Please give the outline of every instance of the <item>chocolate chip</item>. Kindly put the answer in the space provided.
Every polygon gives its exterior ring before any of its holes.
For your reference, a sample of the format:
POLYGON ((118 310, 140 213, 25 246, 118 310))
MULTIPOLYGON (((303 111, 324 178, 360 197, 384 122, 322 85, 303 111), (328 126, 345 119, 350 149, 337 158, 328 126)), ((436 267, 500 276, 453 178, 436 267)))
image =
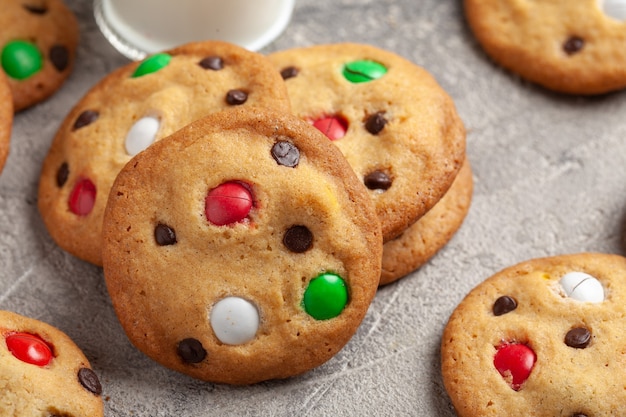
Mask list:
POLYGON ((206 358, 207 354, 206 350, 202 346, 201 342, 196 339, 192 338, 186 338, 179 342, 177 348, 177 353, 185 363, 198 363, 202 361, 206 358))
POLYGON ((65 183, 66 183, 69 176, 69 167, 67 163, 63 162, 59 168, 57 172, 56 179, 57 184, 59 188, 63 187, 65 183))
POLYGON ((290 142, 286 141, 277 141, 273 146, 271 152, 272 156, 278 164, 288 167, 295 167, 298 165, 300 156, 299 149, 294 145, 290 142))
POLYGON ((96 121, 99 116, 99 112, 92 110, 84 110, 78 117, 75 122, 73 126, 73 131, 88 125, 96 121))
POLYGON ((248 95, 247 93, 241 90, 235 89, 228 91, 226 98, 227 103, 231 105, 239 105, 243 104, 247 101, 248 95))
POLYGON ((64 71, 68 67, 69 61, 69 53, 66 47, 61 45, 55 45, 51 47, 49 53, 49 57, 54 67, 60 72, 64 71))
POLYGON ((586 348, 589 344, 591 340, 591 333, 585 328, 573 328, 566 334, 564 342, 568 346, 573 348, 582 349, 586 348))
POLYGON ((299 73, 299 69, 293 66, 289 66, 289 67, 284 68, 280 73, 283 79, 285 80, 296 77, 299 73))
POLYGON ((575 413, 570 417, 589 417, 586 414, 582 413, 575 413))
POLYGON ((577 36, 571 36, 563 45, 563 49, 568 55, 572 55, 579 52, 584 46, 584 39, 581 38, 577 36))
POLYGON ((155 228, 154 233, 155 239, 158 245, 163 246, 172 245, 177 243, 176 235, 174 230, 168 226, 164 224, 159 223, 155 228))
POLYGON ((39 5, 23 4, 24 9, 25 9, 31 13, 36 14, 42 15, 46 13, 47 13, 48 9, 45 5, 39 5))
POLYGON ((210 56, 201 60, 199 63, 200 66, 205 69, 210 69, 216 71, 223 69, 224 65, 223 60, 221 57, 217 56, 210 56))
POLYGON ((102 392, 102 387, 99 380, 97 376, 91 369, 87 368, 81 368, 78 372, 78 377, 79 381, 84 388, 96 395, 100 395, 102 392))
POLYGON ((365 122, 365 127, 368 132, 374 135, 376 135, 382 131, 388 121, 384 116, 384 112, 380 111, 369 116, 365 122))
POLYGON ((382 171, 377 170, 371 172, 364 177, 364 183, 368 189, 375 190, 386 190, 390 188, 392 184, 392 180, 386 173, 382 171))
POLYGON ((289 228, 285 233, 283 239, 283 244, 291 251, 297 253, 301 253, 306 251, 311 248, 313 241, 313 235, 309 229, 305 226, 297 225, 289 228))
POLYGON ((517 304, 516 300, 509 296, 505 295, 500 297, 495 301, 492 309, 495 316, 500 316, 510 312, 517 308, 517 304))

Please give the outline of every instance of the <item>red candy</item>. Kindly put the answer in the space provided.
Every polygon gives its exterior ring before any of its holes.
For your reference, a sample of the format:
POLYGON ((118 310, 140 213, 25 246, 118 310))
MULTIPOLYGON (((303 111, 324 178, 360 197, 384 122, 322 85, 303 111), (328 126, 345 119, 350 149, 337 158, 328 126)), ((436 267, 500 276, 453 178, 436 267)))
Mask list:
POLYGON ((515 391, 520 390, 521 386, 528 378, 533 368, 536 361, 536 355, 533 350, 524 344, 514 343, 510 344, 505 344, 499 347, 494 358, 494 365, 498 371, 506 380, 515 391))
POLYGON ((88 215, 94 207, 96 196, 96 186, 88 179, 81 179, 74 186, 69 197, 69 207, 72 212, 77 215, 82 216, 88 215))
POLYGON ((313 126, 315 127, 327 136, 331 140, 337 140, 342 138, 345 136, 348 126, 348 122, 343 118, 339 116, 327 116, 313 121, 313 126))
POLYGON ((27 363, 39 366, 46 366, 52 359, 53 355, 50 346, 38 336, 27 333, 14 333, 6 336, 6 343, 9 350, 17 359, 27 363))
POLYGON ((253 205, 253 201, 252 194, 248 186, 240 182, 233 181, 224 183, 215 188, 210 190, 205 200, 205 213, 208 220, 212 223, 219 226, 226 225, 242 221, 247 217, 253 205))

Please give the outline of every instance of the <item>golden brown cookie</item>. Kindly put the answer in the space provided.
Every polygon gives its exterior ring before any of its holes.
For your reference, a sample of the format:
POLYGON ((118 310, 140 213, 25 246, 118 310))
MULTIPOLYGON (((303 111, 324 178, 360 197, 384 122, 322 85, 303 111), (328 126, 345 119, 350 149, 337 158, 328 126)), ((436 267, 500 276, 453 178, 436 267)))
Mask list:
POLYGON ((9 152, 12 127, 14 114, 11 93, 4 73, 0 72, 0 172, 1 172, 5 164, 9 152))
POLYGON ((380 285, 388 284, 395 281, 416 270, 424 264, 446 245, 462 224, 469 210, 472 197, 473 185, 472 173, 469 161, 466 159, 452 185, 445 195, 440 199, 438 203, 416 222, 408 228, 398 237, 385 243, 383 247, 382 270, 381 274, 380 285))
POLYGON ((467 19, 474 34, 484 49, 497 63, 531 81, 555 91, 576 94, 598 94, 624 88, 626 84, 626 54, 623 49, 626 39, 626 6, 623 0, 551 0, 547 1, 521 0, 464 0, 467 19))
POLYGON ((61 0, 0 0, 0 65, 7 75, 9 84, 13 94, 14 108, 16 112, 44 100, 58 90, 72 71, 79 37, 79 25, 73 13, 61 0))
POLYGON ((446 389, 459 416, 548 416, 581 417, 626 415, 626 391, 623 386, 626 375, 626 325, 624 321, 626 310, 626 259, 616 255, 585 253, 530 260, 505 269, 475 287, 455 309, 444 331, 441 350, 443 379, 446 389))
POLYGON ((164 366, 203 380, 234 384, 247 384, 299 374, 328 361, 352 338, 365 314, 378 286, 382 253, 381 229, 371 199, 341 153, 317 130, 290 113, 278 113, 264 109, 240 108, 213 114, 186 127, 134 157, 119 174, 112 188, 104 217, 103 266, 107 287, 119 319, 133 345, 164 366))
POLYGON ((273 53, 268 57, 281 72, 287 86, 294 113, 318 128, 340 149, 358 176, 369 189, 381 220, 385 242, 397 236, 429 210, 446 193, 465 158, 465 131, 451 98, 424 69, 391 52, 367 45, 344 43, 299 48, 273 53))
POLYGON ((91 368, 89 362, 80 349, 69 337, 58 329, 43 322, 6 311, 0 311, 0 335, 2 339, 0 346, 0 415, 17 417, 50 416, 94 417, 103 416, 102 388, 98 378, 91 368))
POLYGON ((39 209, 50 234, 63 249, 82 259, 101 266, 100 253, 102 218, 109 190, 117 174, 131 157, 151 144, 205 115, 225 108, 241 106, 258 106, 289 110, 288 96, 281 77, 264 57, 231 44, 220 42, 201 42, 188 44, 164 53, 153 55, 142 62, 132 63, 113 72, 98 83, 79 101, 66 118, 56 135, 42 168, 39 190, 39 209))

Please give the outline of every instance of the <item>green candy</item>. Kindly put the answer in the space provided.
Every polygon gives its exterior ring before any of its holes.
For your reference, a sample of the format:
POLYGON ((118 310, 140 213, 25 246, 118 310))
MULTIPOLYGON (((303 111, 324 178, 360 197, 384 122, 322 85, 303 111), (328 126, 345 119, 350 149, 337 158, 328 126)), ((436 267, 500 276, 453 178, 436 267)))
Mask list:
POLYGON ((170 54, 164 53, 158 53, 147 58, 138 66, 132 76, 133 79, 139 77, 156 72, 167 66, 170 62, 172 58, 170 54))
POLYGON ((319 275, 310 282, 304 294, 303 305, 306 312, 311 316, 317 320, 324 320, 333 318, 337 316, 342 312, 346 305, 348 300, 348 290, 345 282, 340 276, 330 273, 324 273, 319 275))
POLYGON ((1 54, 1 63, 4 70, 7 75, 14 79, 23 80, 33 75, 41 70, 43 66, 43 57, 36 45, 30 42, 19 40, 15 40, 7 43, 4 47, 1 54))
POLYGON ((381 77, 387 73, 387 68, 380 63, 368 60, 358 60, 346 64, 343 69, 343 76, 349 81, 353 83, 360 83, 373 81, 381 77))

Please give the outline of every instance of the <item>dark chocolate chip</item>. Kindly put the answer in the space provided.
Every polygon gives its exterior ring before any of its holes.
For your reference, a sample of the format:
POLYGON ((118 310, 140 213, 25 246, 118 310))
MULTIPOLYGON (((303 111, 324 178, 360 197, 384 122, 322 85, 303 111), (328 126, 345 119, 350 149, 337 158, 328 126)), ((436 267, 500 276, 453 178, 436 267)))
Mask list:
POLYGON ((248 97, 247 93, 241 90, 235 89, 228 91, 226 98, 227 103, 231 105, 239 105, 243 104, 247 101, 248 97))
POLYGON ((581 38, 577 36, 573 36, 569 38, 568 38, 566 42, 563 44, 563 49, 568 55, 572 55, 579 52, 584 46, 584 39, 581 38))
POLYGON ((164 224, 159 223, 155 228, 154 233, 155 239, 158 245, 163 246, 172 245, 177 243, 176 235, 174 230, 168 226, 164 224))
POLYGON ((297 253, 302 253, 306 251, 311 248, 313 241, 313 235, 309 229, 305 226, 297 225, 289 228, 285 233, 283 239, 283 244, 291 251, 297 253))
POLYGON ((24 9, 25 9, 31 13, 36 14, 42 15, 46 13, 47 13, 48 9, 45 5, 37 5, 23 4, 24 9))
POLYGON ((277 141, 273 146, 271 152, 272 156, 279 165, 290 167, 295 167, 298 165, 300 156, 299 149, 294 145, 290 142, 286 141, 277 141))
POLYGON ((223 69, 224 65, 223 59, 221 57, 217 56, 210 56, 201 60, 199 63, 200 66, 205 69, 210 69, 216 71, 223 69))
POLYGON ((584 328, 573 328, 566 334, 564 342, 568 346, 573 348, 582 349, 586 348, 589 344, 591 340, 591 334, 588 329, 584 328))
POLYGON ((582 413, 575 413, 570 417, 589 417, 586 414, 582 413))
POLYGON ((84 388, 96 395, 101 395, 102 391, 102 387, 99 380, 97 376, 91 369, 87 368, 81 368, 78 372, 78 377, 79 381, 84 388))
POLYGON ((509 296, 505 295, 498 298, 494 303, 492 311, 495 316, 500 316, 510 312, 517 308, 517 304, 516 300, 509 296))
POLYGON ((202 361, 206 358, 207 354, 206 350, 202 346, 201 342, 196 339, 192 338, 186 338, 179 342, 177 348, 177 353, 185 363, 198 363, 202 361))
POLYGON ((88 125, 96 121, 99 116, 99 112, 94 110, 84 110, 78 117, 75 122, 73 126, 73 131, 88 125))
POLYGON ((69 53, 66 47, 62 45, 55 45, 50 48, 49 57, 54 67, 60 72, 64 71, 68 67, 69 61, 69 53))
POLYGON ((59 168, 57 172, 56 179, 57 184, 59 188, 63 187, 65 183, 66 183, 69 176, 69 167, 67 163, 68 162, 63 162, 59 168))
POLYGON ((373 114, 368 117, 365 123, 365 127, 368 132, 374 135, 376 135, 382 131, 388 121, 384 116, 384 112, 378 112, 373 114))
POLYGON ((285 80, 296 77, 299 73, 299 69, 293 66, 289 66, 289 67, 284 68, 280 73, 283 79, 285 80))
POLYGON ((386 190, 390 188, 392 184, 392 180, 386 173, 382 171, 378 170, 371 172, 364 177, 364 183, 368 189, 375 190, 386 190))

